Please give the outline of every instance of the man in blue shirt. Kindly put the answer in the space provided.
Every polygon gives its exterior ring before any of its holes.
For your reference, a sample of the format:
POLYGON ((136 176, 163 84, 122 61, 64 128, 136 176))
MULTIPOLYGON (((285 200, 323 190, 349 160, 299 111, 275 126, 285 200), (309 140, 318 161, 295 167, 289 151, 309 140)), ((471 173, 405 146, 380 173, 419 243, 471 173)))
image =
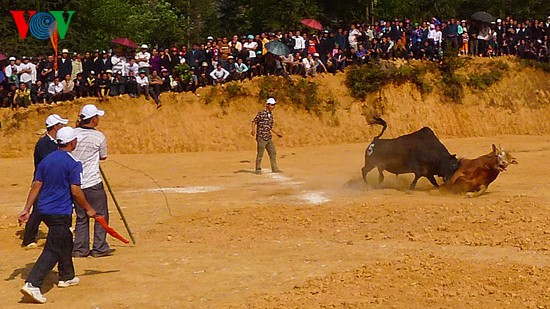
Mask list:
POLYGON ((38 199, 37 206, 41 220, 46 223, 49 229, 44 249, 28 276, 24 286, 19 290, 25 295, 29 297, 34 301, 40 303, 45 303, 46 299, 40 291, 40 287, 43 283, 44 279, 57 263, 59 276, 58 287, 69 287, 79 284, 79 278, 75 276, 72 254, 73 240, 70 228, 73 208, 73 200, 86 210, 86 214, 90 217, 96 217, 96 212, 87 201, 80 187, 81 181, 82 167, 81 163, 75 160, 70 153, 77 145, 76 133, 73 128, 65 127, 57 132, 56 139, 59 149, 49 155, 41 161, 37 168, 34 181, 23 210, 20 214, 18 220, 20 224, 29 220, 29 212, 34 202, 38 199))
MULTIPOLYGON (((56 141, 56 133, 68 123, 68 119, 64 119, 56 114, 51 114, 46 120, 46 127, 47 133, 43 137, 39 139, 35 146, 34 155, 34 161, 35 173, 40 162, 48 155, 58 149, 56 141)), ((36 243, 40 222, 40 216, 35 204, 29 218, 25 226, 24 236, 22 246, 31 249, 37 247, 36 243)))

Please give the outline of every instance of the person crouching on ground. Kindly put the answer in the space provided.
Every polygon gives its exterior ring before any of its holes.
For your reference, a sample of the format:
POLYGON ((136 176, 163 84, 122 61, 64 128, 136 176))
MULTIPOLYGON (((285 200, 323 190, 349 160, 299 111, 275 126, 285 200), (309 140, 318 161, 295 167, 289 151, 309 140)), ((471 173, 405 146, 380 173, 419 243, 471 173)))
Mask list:
POLYGON ((252 122, 251 136, 256 136, 257 146, 257 155, 255 167, 255 174, 261 174, 261 163, 265 148, 267 150, 270 160, 272 171, 274 173, 281 173, 282 171, 278 168, 276 160, 276 151, 275 146, 272 140, 272 132, 276 134, 280 138, 283 136, 273 130, 274 121, 272 112, 275 108, 276 102, 274 98, 268 98, 266 102, 266 109, 259 112, 252 122))
POLYGON ((80 206, 89 218, 96 218, 96 212, 87 201, 80 187, 81 181, 82 165, 69 153, 76 148, 77 142, 76 134, 73 128, 65 127, 58 131, 56 137, 59 149, 48 156, 39 164, 33 185, 29 193, 25 206, 18 219, 20 224, 29 221, 29 212, 36 199, 41 219, 49 227, 46 243, 43 251, 33 267, 20 291, 25 295, 31 298, 34 302, 45 303, 46 299, 42 294, 40 290, 45 278, 57 263, 59 275, 58 287, 64 288, 76 285, 81 281, 76 277, 71 254, 73 245, 73 240, 71 230, 71 218, 73 207, 73 198, 80 206))
POLYGON ((221 63, 218 63, 215 70, 213 70, 210 74, 211 79, 212 77, 213 84, 214 86, 218 84, 224 84, 229 76, 230 74, 228 71, 223 68, 221 63))

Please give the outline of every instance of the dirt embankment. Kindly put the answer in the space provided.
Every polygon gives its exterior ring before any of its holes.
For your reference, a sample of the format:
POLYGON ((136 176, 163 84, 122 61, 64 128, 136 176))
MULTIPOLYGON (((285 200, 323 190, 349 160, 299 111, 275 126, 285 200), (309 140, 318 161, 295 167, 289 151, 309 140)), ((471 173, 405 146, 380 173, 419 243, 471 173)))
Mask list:
MULTIPOLYGON (((429 125, 440 137, 464 137, 506 134, 550 134, 550 76, 542 72, 520 67, 510 60, 506 60, 510 65, 510 69, 500 81, 483 91, 466 90, 461 104, 453 103, 441 96, 441 90, 438 86, 428 95, 422 95, 411 83, 400 86, 389 85, 382 90, 379 103, 389 127, 385 136, 390 137, 410 132, 429 125)), ((189 94, 162 94, 163 108, 157 111, 152 102, 144 99, 114 98, 107 103, 97 104, 107 112, 99 127, 109 138, 110 153, 163 153, 213 150, 214 151, 252 149, 255 145, 250 134, 250 121, 263 106, 258 99, 260 79, 240 85, 249 95, 226 99, 223 105, 218 98, 209 104, 204 104, 210 89, 199 89, 200 97, 189 94)), ((297 146, 370 141, 380 128, 367 126, 364 115, 379 98, 375 95, 362 102, 354 100, 343 83, 344 74, 334 76, 317 77, 312 81, 319 85, 319 96, 334 98, 334 104, 323 108, 321 113, 311 113, 301 109, 280 104, 275 112, 276 127, 285 137, 276 141, 278 145, 290 147, 297 146)), ((2 124, 0 131, 0 157, 17 157, 29 155, 48 114, 56 113, 75 121, 81 105, 96 102, 92 99, 82 99, 57 105, 43 106, 34 106, 25 111, 0 110, 0 120, 2 124)), ((477 60, 471 62, 466 70, 472 72, 492 60, 477 60)))

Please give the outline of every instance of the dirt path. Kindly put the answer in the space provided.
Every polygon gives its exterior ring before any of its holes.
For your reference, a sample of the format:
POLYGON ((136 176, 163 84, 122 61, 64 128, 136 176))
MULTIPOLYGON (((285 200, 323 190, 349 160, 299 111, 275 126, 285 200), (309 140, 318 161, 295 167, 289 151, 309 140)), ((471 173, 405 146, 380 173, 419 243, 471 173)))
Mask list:
MULTIPOLYGON (((420 180, 417 192, 406 192, 412 177, 387 175, 383 186, 376 185, 376 172, 368 174, 373 187, 364 187, 360 175, 365 144, 355 144, 279 149, 281 174, 252 175, 254 155, 252 151, 148 155, 113 155, 103 166, 139 242, 134 248, 111 240, 117 254, 107 258, 75 260, 77 275, 81 277, 81 286, 63 290, 54 286, 56 274, 46 281, 47 308, 129 308, 314 307, 322 306, 351 307, 455 307, 544 307, 550 305, 550 254, 550 218, 550 188, 546 178, 550 170, 550 136, 502 136, 443 140, 452 153, 472 157, 489 152, 491 143, 501 144, 515 155, 520 164, 511 167, 490 186, 487 194, 475 199, 434 194, 428 181, 420 180)), ((18 289, 41 251, 20 249, 20 229, 14 223, 26 196, 32 171, 31 159, 1 159, 0 191, 2 198, 0 213, 0 276, 0 296, 3 308, 24 308, 18 289)), ((115 218, 111 224, 123 232, 122 222, 115 218)))

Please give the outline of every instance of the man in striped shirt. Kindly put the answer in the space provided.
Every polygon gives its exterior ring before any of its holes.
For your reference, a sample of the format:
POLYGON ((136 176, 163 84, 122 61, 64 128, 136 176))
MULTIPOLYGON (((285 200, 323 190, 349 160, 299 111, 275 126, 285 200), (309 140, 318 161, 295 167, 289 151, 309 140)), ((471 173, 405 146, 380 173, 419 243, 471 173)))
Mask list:
MULTIPOLYGON (((104 216, 107 222, 109 222, 109 214, 107 202, 107 196, 103 184, 99 168, 99 161, 107 159, 107 143, 104 134, 96 129, 100 121, 100 117, 104 115, 104 111, 98 110, 96 106, 92 104, 88 104, 81 109, 79 125, 75 130, 79 141, 75 150, 71 151, 73 156, 82 163, 83 169, 82 182, 81 186, 86 198, 99 215, 104 216)), ((95 222, 94 227, 94 237, 92 249, 90 252, 90 245, 89 220, 84 210, 80 207, 75 207, 76 216, 75 237, 73 251, 73 257, 86 257, 90 255, 94 257, 99 257, 111 255, 115 249, 111 249, 106 241, 106 231, 99 223, 95 222)))

